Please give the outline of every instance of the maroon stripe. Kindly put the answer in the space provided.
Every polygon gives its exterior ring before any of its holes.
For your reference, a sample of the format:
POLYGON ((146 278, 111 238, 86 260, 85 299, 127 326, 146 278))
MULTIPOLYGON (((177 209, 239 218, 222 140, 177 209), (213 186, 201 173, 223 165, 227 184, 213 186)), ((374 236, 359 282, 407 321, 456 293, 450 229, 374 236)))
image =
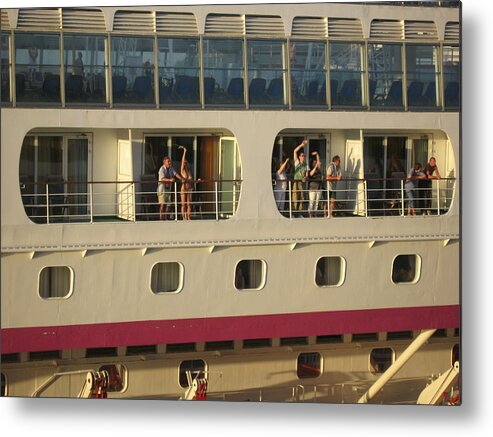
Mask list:
POLYGON ((351 333, 387 332, 436 328, 438 329, 459 327, 460 311, 459 305, 343 311, 225 317, 146 321, 43 327, 10 328, 2 329, 2 354, 19 352, 142 345, 249 339, 342 334, 351 333))

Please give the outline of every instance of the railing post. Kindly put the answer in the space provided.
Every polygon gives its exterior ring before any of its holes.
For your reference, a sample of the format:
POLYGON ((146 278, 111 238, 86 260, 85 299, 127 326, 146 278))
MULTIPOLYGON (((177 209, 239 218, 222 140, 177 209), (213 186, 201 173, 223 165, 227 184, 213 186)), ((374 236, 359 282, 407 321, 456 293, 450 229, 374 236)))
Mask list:
POLYGON ((367 183, 366 178, 363 182, 364 192, 365 211, 365 217, 368 217, 368 198, 367 187, 367 183))
POLYGON ((91 182, 89 185, 89 199, 90 205, 89 203, 90 211, 90 221, 91 225, 94 221, 93 208, 93 185, 91 182))
POLYGON ((437 191, 437 215, 440 216, 440 179, 436 179, 437 191))
POLYGON ((216 221, 220 220, 219 219, 219 213, 218 206, 219 208, 218 197, 218 181, 216 181, 214 182, 215 192, 215 205, 216 221))
POLYGON ((175 180, 174 185, 174 203, 175 217, 175 221, 178 221, 178 210, 177 193, 177 183, 175 180))
POLYGON ((50 185, 46 184, 46 210, 47 224, 50 224, 49 213, 49 207, 50 209, 49 200, 49 186, 50 185))
POLYGON ((132 182, 131 186, 132 190, 133 216, 133 221, 135 224, 136 220, 137 213, 136 206, 136 197, 135 186, 135 182, 132 181, 132 182))
POLYGON ((401 216, 404 216, 405 214, 405 206, 404 189, 404 180, 401 180, 401 216))
POLYGON ((334 212, 330 210, 331 205, 330 196, 330 187, 331 181, 327 181, 327 218, 330 219, 331 215, 334 212))
POLYGON ((291 220, 292 216, 292 181, 288 181, 288 187, 289 193, 288 197, 289 203, 289 217, 291 220))

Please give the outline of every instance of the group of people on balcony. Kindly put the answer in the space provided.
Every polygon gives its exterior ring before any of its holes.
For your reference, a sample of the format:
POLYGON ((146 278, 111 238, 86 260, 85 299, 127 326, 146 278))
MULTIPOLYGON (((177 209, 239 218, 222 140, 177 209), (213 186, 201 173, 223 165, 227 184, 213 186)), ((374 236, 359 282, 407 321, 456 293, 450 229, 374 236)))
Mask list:
POLYGON ((412 216, 416 215, 416 209, 419 209, 424 214, 428 215, 431 213, 432 183, 432 179, 440 179, 441 177, 437 166, 435 157, 431 157, 424 169, 419 161, 408 171, 407 178, 405 185, 405 193, 407 201, 407 215, 412 216))

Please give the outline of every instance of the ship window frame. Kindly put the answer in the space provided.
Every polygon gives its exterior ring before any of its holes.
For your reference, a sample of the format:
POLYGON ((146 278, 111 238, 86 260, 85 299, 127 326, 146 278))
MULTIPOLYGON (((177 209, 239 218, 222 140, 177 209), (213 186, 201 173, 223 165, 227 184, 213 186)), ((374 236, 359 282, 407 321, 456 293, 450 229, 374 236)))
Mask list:
POLYGON ((455 343, 452 348, 451 351, 451 364, 452 368, 454 366, 456 361, 460 364, 460 360, 461 350, 460 343, 455 343), (454 362, 454 357, 457 356, 457 360, 455 361, 454 362))
POLYGON ((368 368, 369 372, 373 375, 380 375, 384 373, 388 370, 388 368, 394 364, 396 360, 396 353, 394 349, 390 347, 375 347, 377 348, 372 348, 368 356, 368 368), (375 368, 372 364, 372 355, 375 350, 390 350, 391 352, 391 360, 389 365, 385 370, 381 371, 376 371, 379 370, 375 368))
MULTIPOLYGON (((198 359, 194 359, 182 360, 180 363, 178 367, 178 377, 177 381, 179 386, 184 389, 188 389, 190 387, 188 384, 188 379, 185 386, 183 385, 181 380, 182 370, 181 368, 184 363, 189 362, 193 363, 194 362, 200 361, 204 364, 203 368, 204 369, 199 371, 205 374, 208 372, 208 366, 207 361, 201 358, 196 358, 198 359)), ((184 378, 186 378, 186 373, 184 373, 184 378)))
POLYGON ((265 260, 262 259, 244 258, 238 261, 235 265, 234 272, 233 283, 235 290, 240 292, 259 291, 263 289, 266 285, 267 271, 267 264, 265 260), (262 267, 261 270, 261 278, 260 282, 259 287, 255 288, 238 288, 236 280, 237 278, 237 270, 240 263, 245 261, 256 261, 260 262, 262 267))
POLYGON ((168 295, 174 295, 179 293, 183 290, 184 286, 184 275, 185 269, 183 263, 176 261, 156 261, 152 266, 150 272, 149 289, 152 294, 157 296, 168 295), (153 291, 153 274, 154 268, 159 264, 177 264, 179 268, 179 272, 178 289, 171 291, 153 291))
POLYGON ((37 293, 40 298, 45 301, 56 300, 64 300, 68 299, 73 295, 74 289, 75 275, 74 270, 71 266, 61 265, 48 265, 41 268, 38 274, 38 286, 37 293), (68 291, 65 295, 60 297, 52 296, 44 297, 41 292, 42 291, 41 278, 42 272, 48 268, 67 268, 70 273, 69 282, 70 282, 68 291))
POLYGON ((315 264, 314 279, 315 285, 319 288, 337 288, 342 286, 345 282, 346 278, 347 262, 345 258, 341 256, 322 256, 317 259, 315 264), (317 271, 318 263, 325 258, 339 258, 341 261, 339 281, 333 285, 328 284, 320 285, 317 281, 317 271))
POLYGON ((0 395, 0 397, 7 397, 8 395, 8 376, 3 372, 1 372, 1 377, 3 381, 2 386, 1 385, 2 392, 0 395))
POLYGON ((110 390, 109 385, 108 388, 108 393, 124 393, 128 388, 128 371, 127 367, 123 364, 117 363, 106 363, 101 365, 98 369, 98 371, 102 371, 103 367, 114 366, 117 368, 120 367, 122 376, 122 389, 120 390, 110 390))
POLYGON ((422 263, 422 259, 419 254, 406 253, 402 254, 398 254, 394 256, 392 261, 390 274, 390 278, 393 285, 401 286, 402 285, 412 285, 416 284, 420 281, 421 277, 422 263), (394 268, 396 259, 401 256, 415 256, 414 276, 411 281, 398 281, 398 282, 394 280, 394 268))
POLYGON ((321 377, 323 373, 323 356, 320 352, 314 351, 316 352, 303 352, 299 354, 298 355, 296 361, 296 374, 298 379, 316 379, 321 377), (318 364, 318 368, 319 374, 316 376, 300 376, 300 358, 303 356, 309 356, 312 355, 318 355, 319 362, 318 364))

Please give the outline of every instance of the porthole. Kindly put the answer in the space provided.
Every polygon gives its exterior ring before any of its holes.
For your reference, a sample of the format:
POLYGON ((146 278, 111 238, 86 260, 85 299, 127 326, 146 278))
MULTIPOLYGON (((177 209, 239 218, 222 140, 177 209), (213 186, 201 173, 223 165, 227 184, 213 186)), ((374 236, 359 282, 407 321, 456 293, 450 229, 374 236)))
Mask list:
POLYGON ((41 298, 46 299, 62 299, 67 298, 72 294, 73 290, 74 275, 72 268, 65 266, 49 266, 42 269, 39 275, 39 287, 38 291, 41 298))
POLYGON ((337 256, 331 256, 329 257, 323 257, 318 260, 316 264, 315 275, 315 282, 318 287, 338 287, 342 285, 345 279, 346 262, 344 258, 337 256))
POLYGON ((298 356, 297 363, 297 374, 298 378, 302 379, 307 378, 315 378, 321 375, 321 365, 322 359, 320 353, 316 352, 312 352, 308 353, 302 353, 298 356))
POLYGON ((399 255, 394 258, 392 266, 392 282, 396 284, 409 283, 415 284, 414 283, 418 282, 420 276, 421 270, 421 257, 417 255, 411 254, 406 254, 402 255, 399 255))
POLYGON ((176 293, 180 292, 183 286, 183 274, 184 270, 182 264, 177 262, 163 262, 153 265, 151 272, 151 282, 150 286, 153 293, 157 294, 172 293, 176 293))
POLYGON ((379 374, 383 373, 391 366, 394 361, 395 357, 394 351, 390 348, 376 348, 371 351, 370 356, 370 372, 373 374, 379 374))
POLYGON ((236 265, 235 272, 235 276, 234 285, 237 290, 259 290, 263 288, 265 284, 266 268, 266 263, 262 260, 242 260, 236 265))
POLYGON ((179 383, 182 388, 188 388, 190 383, 194 378, 198 377, 200 378, 204 376, 204 372, 206 372, 206 365, 205 361, 201 360, 186 360, 181 362, 179 369, 179 383))
POLYGON ((454 366, 455 362, 460 362, 460 346, 459 344, 455 344, 452 349, 451 358, 451 365, 454 366))

